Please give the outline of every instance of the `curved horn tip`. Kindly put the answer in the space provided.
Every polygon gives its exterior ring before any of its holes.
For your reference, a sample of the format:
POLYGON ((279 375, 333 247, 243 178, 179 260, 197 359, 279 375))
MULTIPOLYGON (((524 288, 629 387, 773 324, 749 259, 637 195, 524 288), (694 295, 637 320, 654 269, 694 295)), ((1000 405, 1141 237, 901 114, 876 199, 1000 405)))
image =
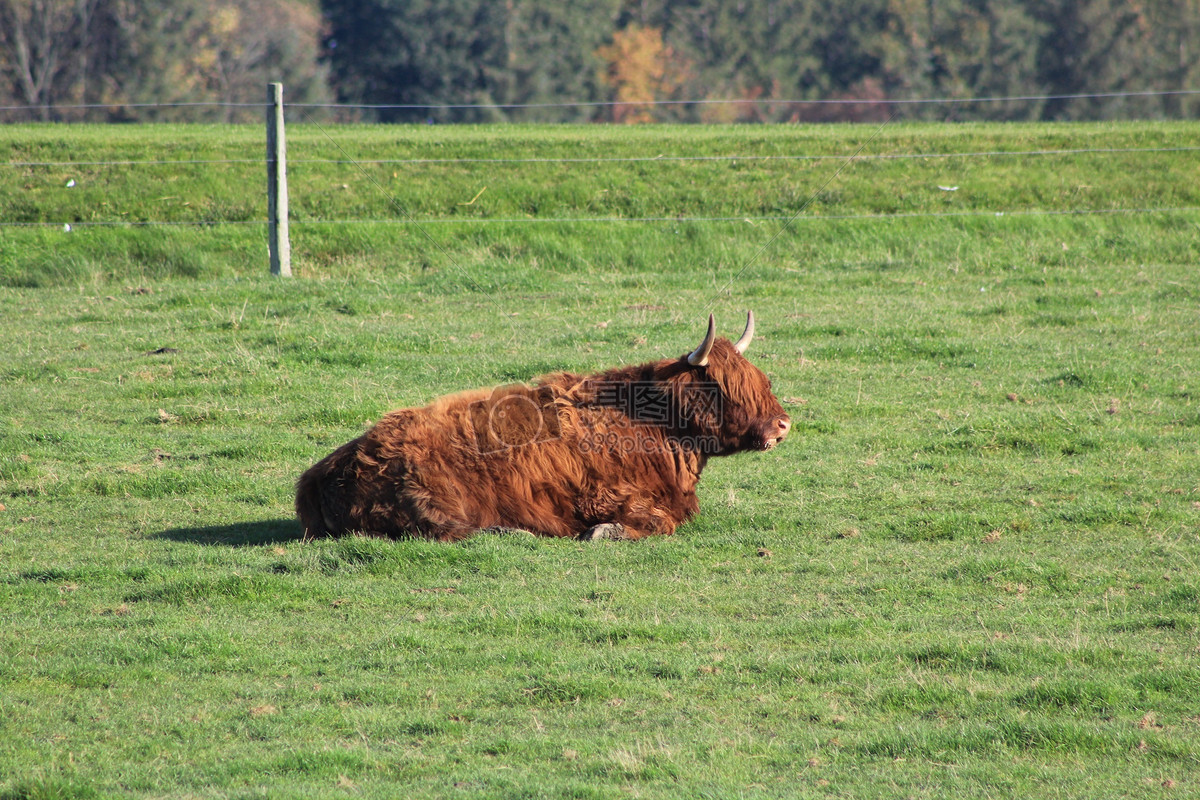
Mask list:
POLYGON ((755 330, 755 324, 753 311, 748 311, 746 328, 742 335, 734 346, 739 354, 744 354, 753 338, 755 330))
POLYGON ((707 366, 709 355, 715 342, 715 320, 714 315, 710 313, 708 324, 708 329, 705 338, 702 342, 687 358, 689 364, 693 366, 707 366))

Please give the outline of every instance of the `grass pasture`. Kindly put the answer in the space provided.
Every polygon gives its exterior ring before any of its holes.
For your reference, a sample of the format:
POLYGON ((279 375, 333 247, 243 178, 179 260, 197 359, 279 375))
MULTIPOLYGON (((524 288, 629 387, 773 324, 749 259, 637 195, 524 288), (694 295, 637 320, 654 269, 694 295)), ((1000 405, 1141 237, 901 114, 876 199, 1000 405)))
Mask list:
POLYGON ((1187 797, 1200 790, 1200 211, 1195 124, 720 128, 466 127, 290 128, 294 280, 271 280, 266 274, 261 130, 250 127, 2 127, 0 174, 0 221, 56 225, 0 228, 0 798, 503 797, 1187 797), (671 537, 635 543, 548 542, 515 532, 481 535, 461 545, 355 539, 302 541, 291 511, 291 485, 302 470, 386 411, 461 389, 681 354, 699 342, 708 310, 735 336, 749 306, 760 320, 749 356, 770 375, 795 427, 780 449, 712 462, 701 484, 701 516, 671 537), (731 155, 820 159, 565 162, 560 158, 731 155), (59 164, 150 159, 208 161, 208 165, 59 164), (524 159, 384 165, 381 159, 524 159), (554 222, 582 217, 654 218, 651 222, 554 222), (929 156, 845 161, 861 153, 929 156), (791 228, 780 223, 816 196, 791 228), (1063 213, 1155 208, 1157 213, 1063 213))

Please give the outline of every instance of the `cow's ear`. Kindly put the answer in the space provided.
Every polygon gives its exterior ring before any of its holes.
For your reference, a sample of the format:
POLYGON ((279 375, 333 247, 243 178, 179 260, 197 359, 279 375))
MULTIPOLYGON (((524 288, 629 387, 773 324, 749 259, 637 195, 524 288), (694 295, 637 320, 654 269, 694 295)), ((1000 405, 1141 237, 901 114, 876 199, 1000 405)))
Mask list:
POLYGON ((714 316, 710 313, 708 324, 708 328, 706 336, 702 342, 687 358, 689 364, 693 366, 707 366, 709 355, 715 342, 715 321, 714 316))
POLYGON ((735 350, 740 354, 744 354, 753 338, 755 329, 754 317, 752 311, 748 311, 748 316, 746 328, 742 335, 734 345, 735 350))

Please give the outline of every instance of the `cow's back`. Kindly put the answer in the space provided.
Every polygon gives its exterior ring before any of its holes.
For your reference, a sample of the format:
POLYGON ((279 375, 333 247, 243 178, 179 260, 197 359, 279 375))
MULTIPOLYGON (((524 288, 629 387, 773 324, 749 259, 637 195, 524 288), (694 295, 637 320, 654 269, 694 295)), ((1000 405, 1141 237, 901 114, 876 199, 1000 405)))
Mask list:
POLYGON ((438 399, 428 407, 390 412, 362 436, 340 447, 303 474, 297 483, 296 510, 308 536, 339 535, 354 532, 394 537, 414 536, 450 540, 465 538, 480 529, 496 527, 525 528, 544 535, 562 536, 580 533, 574 507, 580 479, 580 466, 557 426, 552 392, 545 388, 514 386, 499 390, 467 392, 438 399))

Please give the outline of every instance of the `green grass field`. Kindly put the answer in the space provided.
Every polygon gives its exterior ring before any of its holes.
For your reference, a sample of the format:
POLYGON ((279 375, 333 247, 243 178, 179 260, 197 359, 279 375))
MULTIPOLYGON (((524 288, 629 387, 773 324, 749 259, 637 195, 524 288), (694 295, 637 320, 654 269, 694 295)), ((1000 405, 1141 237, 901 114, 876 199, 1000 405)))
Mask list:
POLYGON ((262 131, 253 127, 0 127, 0 153, 0 184, 0 221, 54 225, 0 226, 0 798, 605 797, 1186 797, 1200 790, 1200 201, 1194 124, 719 127, 291 127, 294 280, 267 276, 262 131), (701 515, 675 536, 635 543, 549 541, 514 532, 481 535, 461 545, 355 539, 303 542, 291 512, 292 484, 301 471, 386 411, 456 390, 678 355, 696 345, 711 310, 725 335, 739 334, 748 307, 760 322, 749 356, 770 375, 795 427, 780 449, 712 462, 701 484, 701 515), (146 159, 243 162, 187 165, 45 165, 146 159), (427 158, 551 159, 513 162, 367 163, 427 158), (846 161, 860 146, 864 156, 928 153, 930 157, 846 161), (673 221, 552 222, 578 218, 669 218, 673 221), (635 156, 653 161, 554 161, 635 156), (1059 213, 1157 208, 1154 213, 1059 213), (1108 152, 1012 155, 1054 149, 1108 152))

